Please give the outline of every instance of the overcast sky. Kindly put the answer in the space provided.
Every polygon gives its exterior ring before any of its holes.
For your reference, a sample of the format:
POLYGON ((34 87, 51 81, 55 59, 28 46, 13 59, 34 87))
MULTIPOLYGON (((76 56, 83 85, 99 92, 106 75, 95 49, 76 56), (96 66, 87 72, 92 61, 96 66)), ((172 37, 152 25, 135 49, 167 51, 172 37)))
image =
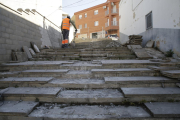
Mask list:
POLYGON ((108 0, 62 0, 62 10, 67 13, 72 17, 74 14, 74 13, 88 8, 101 4, 106 2, 108 0))

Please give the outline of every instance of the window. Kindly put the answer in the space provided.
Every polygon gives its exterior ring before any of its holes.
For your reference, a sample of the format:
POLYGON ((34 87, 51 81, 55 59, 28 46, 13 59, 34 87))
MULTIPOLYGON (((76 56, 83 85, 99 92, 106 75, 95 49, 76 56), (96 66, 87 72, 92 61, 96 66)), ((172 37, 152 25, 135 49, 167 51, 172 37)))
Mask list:
POLYGON ((96 26, 100 25, 99 24, 98 21, 95 21, 94 24, 96 26))
POLYGON ((87 13, 85 13, 85 19, 87 17, 87 13))
POLYGON ((79 15, 79 19, 82 19, 82 15, 79 15))
POLYGON ((150 12, 150 13, 146 15, 146 30, 151 29, 153 27, 152 20, 152 12, 150 12))
POLYGON ((87 28, 87 24, 85 24, 85 28, 87 28))
POLYGON ((97 15, 98 14, 98 10, 95 10, 94 13, 94 15, 97 15))
POLYGON ((82 25, 79 25, 79 29, 82 29, 82 25))

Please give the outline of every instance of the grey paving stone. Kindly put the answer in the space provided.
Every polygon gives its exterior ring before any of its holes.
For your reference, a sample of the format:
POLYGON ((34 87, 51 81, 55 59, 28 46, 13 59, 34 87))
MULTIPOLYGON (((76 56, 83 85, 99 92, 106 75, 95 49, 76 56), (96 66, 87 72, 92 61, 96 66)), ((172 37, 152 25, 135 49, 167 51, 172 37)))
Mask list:
POLYGON ((22 83, 20 82, 27 83, 47 83, 53 79, 53 77, 20 77, 22 78, 18 77, 10 77, 8 78, 0 79, 0 83, 22 83))
POLYGON ((31 52, 30 54, 29 50, 27 46, 23 46, 24 53, 25 51, 29 59, 33 58, 32 57, 31 52))
POLYGON ((147 42, 145 47, 150 48, 152 48, 154 44, 154 41, 152 40, 150 40, 147 42))
POLYGON ((37 117, 50 119, 62 119, 67 120, 71 119, 78 120, 85 119, 92 120, 90 119, 101 120, 109 119, 107 120, 125 119, 129 118, 129 119, 133 118, 132 119, 138 118, 137 119, 149 118, 151 117, 143 108, 139 107, 135 107, 129 106, 130 107, 120 106, 96 106, 98 105, 90 106, 68 106, 63 107, 63 105, 56 105, 58 106, 51 109, 47 109, 49 108, 42 106, 32 112, 29 116, 30 117, 37 117))
POLYGON ((168 71, 162 71, 162 74, 165 76, 172 78, 180 78, 180 70, 170 70, 168 71))
POLYGON ((3 105, 0 107, 0 115, 3 116, 27 116, 34 108, 35 107, 39 104, 38 102, 22 101, 23 102, 17 101, 5 101, 3 102, 5 103, 1 102, 0 103, 1 104, 3 105))
POLYGON ((157 88, 151 87, 153 88, 148 88, 142 87, 144 88, 121 88, 121 89, 123 93, 126 97, 134 96, 138 96, 145 95, 145 96, 148 95, 146 96, 153 95, 180 95, 180 88, 157 88))
POLYGON ((56 101, 59 102, 67 102, 71 103, 71 102, 75 103, 79 102, 77 103, 107 103, 114 102, 118 103, 121 102, 124 97, 123 96, 121 92, 120 92, 116 89, 95 89, 93 90, 65 90, 60 92, 57 97, 56 101))
POLYGON ((152 59, 154 57, 149 56, 147 52, 145 51, 141 51, 143 52, 135 52, 136 56, 140 59, 152 59))
POLYGON ((150 77, 146 76, 146 77, 141 76, 139 77, 105 77, 104 79, 106 83, 118 83, 133 82, 146 82, 144 83, 152 82, 156 82, 165 81, 163 82, 168 81, 172 81, 174 80, 164 77, 150 77))
POLYGON ((173 117, 180 117, 180 103, 178 102, 173 103, 165 102, 155 102, 153 103, 145 103, 145 105, 150 111, 153 115, 155 117, 163 117, 161 118, 166 117, 170 117, 168 118, 173 117))
POLYGON ((128 68, 124 69, 93 69, 90 71, 95 72, 109 72, 107 73, 112 72, 129 72, 138 71, 140 72, 143 71, 141 72, 146 71, 152 71, 150 69, 146 68, 128 68))
POLYGON ((9 87, 8 89, 7 87, 7 91, 2 95, 7 96, 22 96, 26 97, 25 96, 29 97, 33 96, 31 97, 43 97, 41 96, 50 97, 55 97, 61 89, 62 88, 41 88, 25 87, 18 87, 20 88, 9 87))
POLYGON ((158 63, 160 62, 152 62, 148 60, 101 60, 102 64, 148 64, 152 63, 150 64, 158 63))
POLYGON ((59 69, 57 70, 27 70, 21 72, 23 73, 65 73, 69 71, 70 70, 59 69))

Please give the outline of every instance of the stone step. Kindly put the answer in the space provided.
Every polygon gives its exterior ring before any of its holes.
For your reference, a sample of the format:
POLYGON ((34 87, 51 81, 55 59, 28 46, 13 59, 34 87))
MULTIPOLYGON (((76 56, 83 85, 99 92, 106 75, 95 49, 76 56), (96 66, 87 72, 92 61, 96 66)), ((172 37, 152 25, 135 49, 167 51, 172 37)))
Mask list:
POLYGON ((171 103, 167 102, 155 102, 151 103, 145 103, 146 108, 150 111, 153 116, 157 118, 167 118, 165 117, 170 118, 179 118, 180 116, 180 102, 171 103))
POLYGON ((6 120, 5 119, 5 117, 4 118, 4 119, 1 119, 1 116, 23 116, 28 116, 32 111, 39 103, 38 102, 26 101, 4 101, 2 102, 1 100, 0 105, 1 105, 0 108, 0 119, 2 120, 6 120))
POLYGON ((34 85, 39 86, 37 85, 42 85, 46 84, 54 79, 51 77, 10 77, 8 78, 0 79, 0 88, 6 88, 10 86, 11 87, 18 87, 16 86, 22 87, 20 86, 25 87, 34 85))
POLYGON ((121 88, 122 91, 125 97, 126 98, 130 101, 138 102, 140 101, 144 102, 142 101, 151 101, 164 102, 169 101, 173 99, 173 101, 180 100, 180 88, 175 87, 173 88, 167 88, 153 87, 149 88, 143 87, 139 88, 121 88))
POLYGON ((94 78, 98 78, 109 77, 122 77, 137 76, 158 76, 161 74, 159 73, 154 71, 146 68, 125 68, 123 69, 92 69, 91 71, 94 78))
POLYGON ((121 92, 120 92, 116 89, 91 89, 93 90, 89 89, 89 90, 84 89, 82 90, 67 90, 61 91, 57 96, 55 100, 54 98, 54 102, 63 103, 118 103, 122 102, 124 98, 121 92))
POLYGON ((0 78, 14 77, 19 76, 19 74, 22 72, 18 71, 14 71, 10 72, 0 72, 0 78))
POLYGON ((54 80, 53 80, 46 85, 46 86, 53 87, 59 87, 71 89, 95 89, 108 88, 107 84, 106 86, 104 80, 94 79, 56 79, 54 80))
POLYGON ((54 70, 26 70, 21 72, 21 75, 18 76, 22 77, 60 77, 65 74, 70 70, 67 69, 58 69, 54 70))
POLYGON ((42 70, 47 69, 60 69, 60 65, 67 64, 74 64, 74 62, 72 61, 26 61, 28 62, 14 63, 9 63, 3 64, 3 67, 9 69, 11 71, 16 71, 27 70, 40 69, 44 69, 42 70))
POLYGON ((175 70, 180 70, 180 68, 171 66, 172 67, 167 66, 169 67, 164 66, 160 67, 156 66, 150 66, 147 68, 158 71, 162 71, 175 70))
POLYGON ((168 71, 162 71, 161 73, 165 76, 172 78, 180 78, 180 70, 170 70, 168 71))
POLYGON ((72 71, 74 70, 70 71, 66 74, 65 74, 61 77, 58 78, 71 79, 88 79, 92 78, 92 75, 90 71, 72 71))
POLYGON ((81 54, 133 54, 131 53, 133 52, 129 51, 125 50, 127 51, 120 51, 122 52, 116 51, 81 51, 81 54))
POLYGON ((61 89, 62 88, 41 88, 25 87, 16 87, 18 88, 13 87, 9 87, 9 88, 4 89, 0 91, 0 93, 3 93, 3 95, 5 97, 14 96, 18 96, 16 97, 20 96, 24 96, 22 97, 29 96, 38 97, 42 96, 51 97, 55 97, 61 89), (4 93, 2 92, 4 91, 5 91, 4 93))
POLYGON ((134 106, 117 106, 99 105, 101 106, 95 105, 90 105, 92 106, 86 105, 82 105, 70 106, 63 104, 59 104, 53 107, 52 106, 54 105, 50 105, 50 107, 45 105, 43 105, 39 107, 31 113, 28 117, 31 118, 39 118, 43 119, 46 118, 46 120, 61 120, 59 119, 68 120, 109 120, 120 120, 118 119, 127 120, 145 120, 146 117, 149 120, 151 117, 152 116, 141 107, 139 105, 138 107, 134 106), (48 108, 52 107, 51 108, 51 109, 48 108))
POLYGON ((144 87, 157 86, 161 87, 162 86, 170 87, 171 86, 175 87, 176 85, 177 82, 178 84, 178 80, 174 79, 170 79, 165 77, 160 77, 144 76, 134 76, 132 77, 105 77, 104 79, 106 84, 118 84, 119 87, 125 87, 123 86, 130 87, 144 87))
POLYGON ((145 68, 151 65, 151 66, 154 65, 159 65, 159 62, 152 62, 148 60, 101 60, 101 62, 103 66, 103 67, 108 68, 113 68, 111 67, 116 68, 145 68))
POLYGON ((108 55, 106 54, 80 54, 80 57, 106 57, 108 55))

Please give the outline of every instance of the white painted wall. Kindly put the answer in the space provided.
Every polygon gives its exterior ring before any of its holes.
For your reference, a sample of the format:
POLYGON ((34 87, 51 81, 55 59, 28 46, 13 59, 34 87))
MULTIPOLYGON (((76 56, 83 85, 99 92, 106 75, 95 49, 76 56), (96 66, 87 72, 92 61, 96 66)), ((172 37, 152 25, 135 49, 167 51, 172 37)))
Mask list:
POLYGON ((119 12, 120 20, 119 18, 120 27, 119 25, 120 33, 120 41, 122 44, 128 41, 128 37, 126 36, 133 34, 140 34, 146 31, 146 24, 145 17, 148 13, 152 11, 153 17, 153 28, 161 28, 176 29, 180 29, 180 0, 121 0, 121 2, 119 4, 119 12))
POLYGON ((74 35, 75 29, 73 25, 70 26, 69 37, 69 43, 72 43, 70 42, 74 39, 74 35))
POLYGON ((58 8, 62 7, 62 0, 0 0, 0 2, 9 7, 15 10, 17 10, 19 8, 25 9, 24 10, 28 8, 29 9, 35 9, 44 16, 50 20, 58 26, 60 26, 62 21, 62 10, 58 8))

